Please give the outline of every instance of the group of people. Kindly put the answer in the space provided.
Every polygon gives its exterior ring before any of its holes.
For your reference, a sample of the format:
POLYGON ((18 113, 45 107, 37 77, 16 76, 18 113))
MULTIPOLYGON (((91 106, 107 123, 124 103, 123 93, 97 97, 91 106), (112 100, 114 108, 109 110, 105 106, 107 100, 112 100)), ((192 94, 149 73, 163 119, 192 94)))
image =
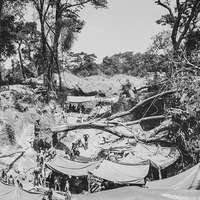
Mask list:
POLYGON ((75 105, 70 103, 71 104, 66 104, 65 109, 66 112, 68 113, 73 112, 80 113, 84 113, 85 109, 85 106, 83 104, 79 104, 75 105))
POLYGON ((84 145, 79 137, 78 141, 77 139, 75 143, 72 143, 72 149, 71 149, 73 153, 74 156, 79 156, 80 155, 79 148, 83 147, 86 151, 88 148, 88 143, 89 135, 88 134, 84 134, 83 137, 84 141, 84 145))
POLYGON ((6 170, 2 170, 1 176, 0 179, 3 183, 10 185, 15 185, 21 188, 23 188, 23 184, 21 183, 19 179, 16 179, 15 181, 15 179, 12 175, 8 175, 5 171, 6 170))

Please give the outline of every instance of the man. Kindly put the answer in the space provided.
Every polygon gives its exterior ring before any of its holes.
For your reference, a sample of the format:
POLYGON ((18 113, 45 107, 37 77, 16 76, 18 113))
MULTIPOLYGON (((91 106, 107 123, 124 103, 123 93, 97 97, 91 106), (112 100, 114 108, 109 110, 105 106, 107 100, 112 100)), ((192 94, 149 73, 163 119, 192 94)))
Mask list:
POLYGON ((14 179, 12 175, 10 175, 8 179, 8 184, 10 185, 14 185, 14 179))
POLYGON ((40 119, 37 119, 34 127, 34 131, 35 137, 39 136, 40 130, 40 119))
POLYGON ((88 134, 84 134, 83 137, 85 141, 84 149, 87 150, 88 148, 88 141, 89 135, 88 134))
POLYGON ((47 193, 48 199, 48 200, 52 200, 53 198, 53 191, 51 186, 49 186, 49 189, 47 193))
POLYGON ((65 200, 71 200, 71 193, 69 189, 69 184, 68 180, 66 180, 66 184, 65 188, 66 188, 65 196, 65 200))

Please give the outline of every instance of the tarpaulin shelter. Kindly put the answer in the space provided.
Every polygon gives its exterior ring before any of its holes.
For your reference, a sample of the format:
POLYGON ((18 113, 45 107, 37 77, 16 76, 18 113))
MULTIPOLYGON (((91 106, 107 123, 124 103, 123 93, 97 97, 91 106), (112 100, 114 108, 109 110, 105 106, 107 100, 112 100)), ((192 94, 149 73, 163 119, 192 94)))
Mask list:
POLYGON ((22 189, 16 186, 8 185, 1 182, 0 183, 0 200, 28 200, 26 199, 31 200, 42 200, 44 195, 41 193, 30 192, 22 189))
POLYGON ((67 98, 66 102, 71 103, 85 103, 90 102, 95 100, 95 96, 67 96, 67 98))
POLYGON ((174 176, 160 180, 153 181, 149 182, 146 183, 146 186, 151 189, 174 189, 185 190, 190 188, 192 184, 195 179, 197 173, 199 169, 200 164, 198 164, 188 170, 185 171, 174 176))
POLYGON ((130 164, 139 165, 146 164, 150 164, 150 160, 144 160, 141 158, 135 156, 131 153, 130 153, 125 157, 123 158, 119 161, 117 162, 120 164, 128 164, 126 165, 130 164))
POLYGON ((86 163, 74 161, 58 156, 54 156, 56 157, 49 163, 46 163, 46 166, 50 169, 56 172, 57 172, 68 175, 75 176, 87 176, 89 171, 91 171, 100 164, 101 161, 90 162, 86 163))
POLYGON ((105 102, 110 103, 114 103, 118 102, 119 98, 119 96, 115 96, 111 97, 96 97, 95 100, 99 102, 104 102, 107 103, 105 102))
POLYGON ((132 150, 132 153, 136 156, 134 157, 140 158, 143 160, 150 160, 153 166, 161 170, 169 166, 175 162, 180 156, 180 153, 176 147, 165 147, 148 145, 140 143, 137 143, 136 147, 132 150))
POLYGON ((71 103, 85 103, 94 101, 96 102, 100 102, 115 103, 119 100, 119 96, 109 97, 104 97, 88 96, 67 96, 67 98, 66 102, 71 103))
POLYGON ((103 161, 100 166, 92 171, 90 172, 95 176, 100 177, 107 180, 114 182, 120 183, 135 184, 144 184, 144 179, 148 173, 149 169, 149 164, 141 165, 128 165, 120 164, 106 160, 103 160, 103 161))
POLYGON ((153 190, 145 188, 133 186, 128 186, 119 188, 116 189, 108 190, 90 194, 83 194, 72 196, 72 200, 187 200, 196 200, 200 199, 200 191, 198 190, 153 190))

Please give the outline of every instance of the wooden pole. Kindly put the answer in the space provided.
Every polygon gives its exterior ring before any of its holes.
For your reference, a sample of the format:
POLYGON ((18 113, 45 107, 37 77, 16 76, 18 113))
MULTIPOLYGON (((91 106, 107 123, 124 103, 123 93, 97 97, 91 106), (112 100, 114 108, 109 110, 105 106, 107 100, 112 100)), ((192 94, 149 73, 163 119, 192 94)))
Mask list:
POLYGON ((88 193, 90 193, 90 188, 91 176, 90 172, 88 172, 88 178, 87 176, 88 186, 88 193))

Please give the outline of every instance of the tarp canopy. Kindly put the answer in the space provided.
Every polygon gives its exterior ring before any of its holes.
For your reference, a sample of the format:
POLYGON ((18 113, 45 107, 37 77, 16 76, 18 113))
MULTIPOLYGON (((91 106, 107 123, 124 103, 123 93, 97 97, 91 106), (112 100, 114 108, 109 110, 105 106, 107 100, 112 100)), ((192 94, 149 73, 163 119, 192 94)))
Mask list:
POLYGON ((96 97, 96 99, 95 100, 99 102, 105 102, 110 103, 114 103, 118 102, 119 98, 119 96, 116 96, 112 97, 106 97, 108 98, 104 97, 96 97))
POLYGON ((65 100, 69 103, 85 103, 90 102, 95 100, 95 96, 67 96, 67 100, 65 100))
POLYGON ((41 193, 30 192, 19 188, 19 187, 8 185, 1 182, 0 183, 0 199, 3 200, 28 200, 26 199, 31 200, 42 200, 44 195, 41 193))
POLYGON ((135 165, 150 164, 150 160, 144 160, 141 158, 134 156, 132 152, 130 153, 125 157, 123 158, 119 161, 117 162, 120 164, 128 164, 126 165, 130 164, 135 165))
POLYGON ((161 170, 171 165, 172 164, 179 158, 180 154, 177 148, 175 147, 165 147, 148 145, 140 143, 137 143, 136 147, 132 151, 135 156, 142 159, 143 160, 150 160, 154 167, 161 169, 161 170))
POLYGON ((87 176, 89 171, 93 170, 94 169, 99 165, 101 161, 98 161, 85 163, 74 161, 58 156, 54 156, 56 157, 49 163, 46 163, 46 166, 49 168, 54 171, 68 175, 75 176, 87 176))
POLYGON ((97 102, 113 103, 115 103, 119 100, 119 96, 109 97, 103 97, 87 96, 67 96, 67 98, 66 102, 69 103, 85 103, 94 101, 97 102))
POLYGON ((115 189, 89 194, 84 194, 72 196, 72 200, 196 200, 200 198, 200 191, 198 190, 153 190, 145 188, 133 186, 126 186, 128 187, 123 187, 115 189))
POLYGON ((146 183, 146 186, 151 189, 176 189, 185 190, 190 188, 192 184, 195 179, 197 173, 199 169, 199 166, 200 164, 198 164, 188 170, 185 171, 174 176, 160 180, 153 181, 149 182, 146 183))
POLYGON ((144 176, 145 178, 148 173, 149 169, 149 164, 143 165, 128 165, 120 164, 106 160, 104 160, 98 168, 91 171, 92 174, 98 177, 114 182, 132 184, 144 184, 144 176))

